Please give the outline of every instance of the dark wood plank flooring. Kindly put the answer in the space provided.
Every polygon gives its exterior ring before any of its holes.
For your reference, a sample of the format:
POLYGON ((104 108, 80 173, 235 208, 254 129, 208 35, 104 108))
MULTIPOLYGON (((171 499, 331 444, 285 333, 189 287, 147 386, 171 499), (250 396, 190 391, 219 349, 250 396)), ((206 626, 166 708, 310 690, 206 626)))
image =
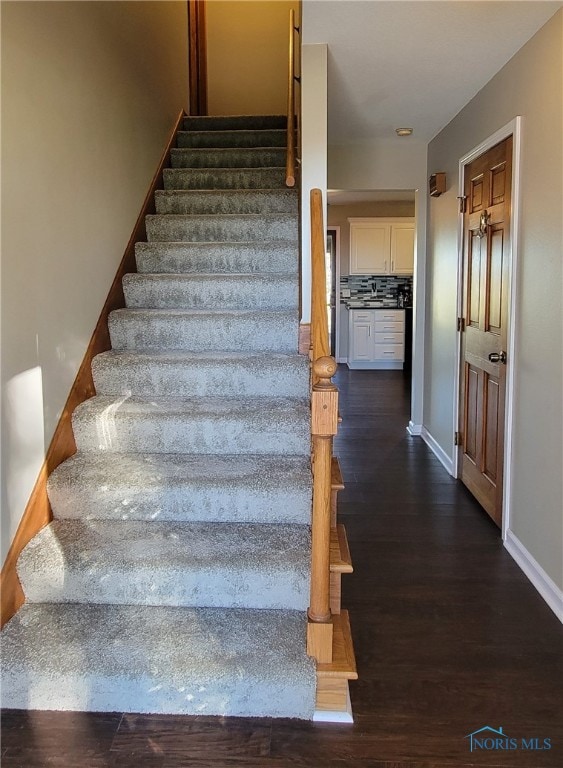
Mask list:
POLYGON ((351 372, 344 368, 337 374, 344 420, 336 444, 347 486, 340 498, 340 518, 346 525, 355 568, 354 574, 344 578, 344 603, 350 612, 360 679, 350 687, 356 722, 352 726, 283 721, 110 714, 4 711, 2 725, 2 767, 7 768, 180 768, 433 768, 484 766, 544 768, 563 765, 562 656, 562 627, 504 549, 498 531, 462 485, 452 480, 420 439, 409 437, 404 429, 409 417, 409 384, 401 372, 351 372), (551 738, 552 750, 470 751, 466 734, 488 724, 514 738, 551 738))

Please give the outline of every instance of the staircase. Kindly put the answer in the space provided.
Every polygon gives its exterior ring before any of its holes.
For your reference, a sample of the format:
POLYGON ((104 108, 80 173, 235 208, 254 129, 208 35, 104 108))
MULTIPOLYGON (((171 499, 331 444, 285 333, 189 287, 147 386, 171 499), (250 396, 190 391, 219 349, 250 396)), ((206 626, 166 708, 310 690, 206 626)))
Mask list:
POLYGON ((76 408, 72 421, 78 452, 50 475, 48 490, 54 518, 23 550, 17 566, 27 602, 2 632, 2 706, 16 708, 312 718, 315 705, 317 674, 315 661, 306 654, 306 610, 309 603, 311 502, 309 360, 298 354, 298 196, 285 187, 286 117, 187 117, 155 200, 156 214, 146 217, 147 241, 136 245, 137 274, 127 274, 123 282, 126 306, 111 313, 109 326, 112 348, 94 358, 93 373, 97 395, 76 408))

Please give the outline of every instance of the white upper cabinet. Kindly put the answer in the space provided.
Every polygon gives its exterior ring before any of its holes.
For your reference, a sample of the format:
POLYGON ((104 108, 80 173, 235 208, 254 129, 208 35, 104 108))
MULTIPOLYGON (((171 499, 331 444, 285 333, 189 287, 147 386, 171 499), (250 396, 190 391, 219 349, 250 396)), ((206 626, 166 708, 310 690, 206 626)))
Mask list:
POLYGON ((367 222, 361 221, 350 223, 350 274, 370 274, 385 273, 389 265, 390 253, 390 229, 388 223, 377 223, 372 220, 367 222))
POLYGON ((398 275, 409 275, 413 274, 414 264, 414 223, 406 224, 392 224, 390 241, 391 249, 391 273, 398 275))
POLYGON ((413 273, 414 257, 414 220, 403 218, 390 219, 368 218, 350 218, 350 274, 375 275, 395 274, 400 275, 409 275, 413 273))

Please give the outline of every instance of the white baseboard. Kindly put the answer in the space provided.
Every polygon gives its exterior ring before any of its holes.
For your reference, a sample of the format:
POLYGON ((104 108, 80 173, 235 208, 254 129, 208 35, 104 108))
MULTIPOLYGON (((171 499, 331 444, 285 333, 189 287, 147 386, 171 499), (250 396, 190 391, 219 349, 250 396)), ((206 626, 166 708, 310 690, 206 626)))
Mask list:
POLYGON ((422 431, 422 425, 420 424, 414 424, 411 419, 407 427, 407 432, 412 436, 420 436, 422 431))
POLYGON ((454 476, 454 472, 453 461, 446 453, 433 436, 429 432, 423 425, 421 432, 421 436, 425 443, 427 444, 438 459, 451 476, 454 476))
POLYGON ((534 586, 557 617, 563 624, 563 592, 555 583, 539 564, 513 532, 509 529, 507 532, 504 546, 515 561, 534 586))
POLYGON ((337 363, 347 363, 348 360, 347 357, 338 356, 336 360, 337 363))

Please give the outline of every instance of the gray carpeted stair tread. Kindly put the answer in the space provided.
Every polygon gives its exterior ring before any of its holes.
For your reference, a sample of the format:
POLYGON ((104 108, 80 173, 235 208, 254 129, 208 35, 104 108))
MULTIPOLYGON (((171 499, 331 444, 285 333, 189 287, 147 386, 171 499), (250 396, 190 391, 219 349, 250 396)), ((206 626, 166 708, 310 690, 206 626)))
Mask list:
POLYGON ((214 273, 218 274, 241 273, 288 273, 296 275, 299 255, 298 246, 294 241, 277 241, 265 240, 258 242, 190 243, 180 242, 170 242, 136 243, 135 250, 137 268, 140 273, 214 273))
POLYGON ((277 129, 239 129, 197 130, 179 131, 177 135, 177 146, 181 148, 192 148, 249 147, 287 147, 287 128, 277 129))
POLYGON ((309 456, 284 456, 228 455, 210 456, 171 454, 132 454, 82 453, 78 452, 60 465, 50 476, 48 482, 49 498, 55 519, 98 519, 162 521, 246 522, 310 524, 311 512, 311 472, 309 456))
POLYGON ((193 116, 185 117, 183 121, 183 129, 189 131, 207 131, 216 130, 220 131, 229 130, 264 130, 285 129, 287 126, 287 116, 283 115, 231 115, 229 116, 193 116))
POLYGON ((225 214, 217 215, 156 214, 146 216, 147 241, 179 241, 196 242, 221 241, 284 240, 293 240, 297 245, 298 233, 298 225, 296 216, 289 214, 225 214))
POLYGON ((164 169, 163 176, 165 190, 172 190, 188 189, 193 190, 260 189, 285 188, 285 166, 281 167, 244 168, 205 168, 201 169, 181 168, 174 168, 164 169))
POLYGON ((58 520, 43 528, 25 547, 18 560, 17 571, 28 602, 50 603, 57 602, 179 606, 306 610, 309 596, 310 531, 308 526, 276 524, 233 523, 90 520, 58 520))
POLYGON ((296 311, 230 310, 211 311, 207 310, 131 309, 120 309, 112 312, 109 317, 109 331, 113 349, 153 349, 195 351, 236 351, 297 353, 298 316, 296 311))
POLYGON ((118 711, 169 714, 293 717, 311 719, 314 710, 316 677, 314 660, 305 654, 306 616, 303 612, 230 609, 193 609, 160 607, 59 604, 28 604, 7 625, 2 634, 2 706, 6 708, 93 711, 118 711))
POLYGON ((262 214, 279 213, 296 215, 298 208, 298 193, 296 189, 230 190, 171 190, 156 190, 155 201, 157 214, 188 214, 192 215, 209 214, 219 215, 224 214, 262 214))
POLYGON ((160 397, 221 396, 228 392, 231 396, 267 396, 307 397, 309 390, 309 359, 302 355, 288 355, 259 353, 213 353, 205 351, 201 353, 149 351, 127 351, 111 350, 95 356, 92 365, 94 382, 97 394, 151 396, 160 397))
POLYGON ((172 148, 170 154, 171 168, 233 168, 245 167, 249 168, 262 167, 285 167, 286 159, 286 149, 277 147, 262 147, 258 148, 204 148, 200 149, 188 148, 172 148))
POLYGON ((247 275, 233 274, 229 275, 143 274, 132 273, 124 276, 123 284, 126 306, 130 308, 211 309, 269 309, 273 310, 298 309, 298 281, 295 275, 247 275))
POLYGON ((72 416, 73 429, 78 450, 145 453, 254 454, 279 454, 306 455, 310 453, 310 422, 308 401, 301 398, 262 398, 258 401, 251 397, 229 398, 154 398, 97 396, 84 402, 76 408, 72 416))

